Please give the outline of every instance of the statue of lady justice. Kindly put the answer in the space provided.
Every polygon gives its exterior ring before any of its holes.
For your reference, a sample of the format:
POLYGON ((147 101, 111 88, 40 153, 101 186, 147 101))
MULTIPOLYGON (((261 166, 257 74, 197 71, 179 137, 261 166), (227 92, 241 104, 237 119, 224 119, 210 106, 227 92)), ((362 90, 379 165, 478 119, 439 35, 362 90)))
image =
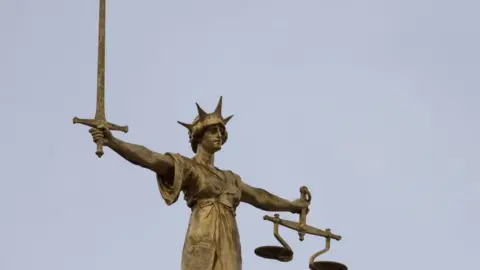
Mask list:
POLYGON ((137 165, 155 172, 160 192, 167 205, 171 205, 177 201, 179 194, 183 192, 187 205, 192 210, 183 249, 181 270, 242 270, 241 244, 235 216, 236 209, 240 202, 244 202, 265 211, 281 211, 299 213, 303 209, 308 209, 308 202, 300 199, 291 201, 279 197, 270 193, 263 189, 250 186, 243 181, 240 176, 229 170, 223 170, 214 166, 214 154, 220 150, 229 137, 225 126, 233 116, 222 118, 222 98, 221 96, 214 113, 207 114, 197 103, 198 115, 191 124, 177 122, 188 129, 191 147, 195 155, 191 158, 174 153, 167 153, 163 154, 152 151, 143 146, 125 142, 115 137, 107 127, 103 125, 90 129, 94 142, 103 141, 103 145, 108 147, 133 164, 137 165))

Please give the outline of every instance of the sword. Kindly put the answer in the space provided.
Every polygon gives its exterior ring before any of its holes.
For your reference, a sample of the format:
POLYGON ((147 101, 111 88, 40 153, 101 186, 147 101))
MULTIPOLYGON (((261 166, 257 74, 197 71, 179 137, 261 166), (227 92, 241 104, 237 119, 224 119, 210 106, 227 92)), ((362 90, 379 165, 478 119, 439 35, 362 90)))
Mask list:
MULTIPOLYGON (((106 127, 111 130, 121 131, 127 134, 128 130, 128 126, 121 126, 111 123, 106 120, 105 109, 105 100, 104 102, 105 94, 105 39, 106 5, 106 0, 100 0, 99 17, 98 53, 97 76, 97 90, 96 111, 94 119, 83 119, 75 117, 73 119, 73 123, 77 125, 77 123, 89 126, 93 128, 96 128, 102 125, 106 127)), ((98 140, 96 154, 100 159, 103 154, 103 140, 98 140)))

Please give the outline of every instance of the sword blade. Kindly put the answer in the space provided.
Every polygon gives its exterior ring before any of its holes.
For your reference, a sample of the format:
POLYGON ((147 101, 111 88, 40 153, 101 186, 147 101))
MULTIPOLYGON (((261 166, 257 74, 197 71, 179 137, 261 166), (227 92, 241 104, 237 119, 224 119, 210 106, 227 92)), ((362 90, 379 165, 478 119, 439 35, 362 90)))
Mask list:
POLYGON ((98 120, 106 120, 105 109, 105 55, 105 41, 106 9, 106 0, 100 0, 99 17, 98 43, 98 51, 97 74, 97 99, 95 119, 98 120))
MULTIPOLYGON (((119 130, 124 132, 128 132, 128 126, 119 126, 115 124, 110 123, 106 121, 105 108, 104 97, 105 99, 105 42, 106 0, 100 0, 99 17, 98 44, 98 54, 97 77, 97 100, 95 118, 93 119, 82 119, 75 117, 73 119, 73 123, 76 124, 77 123, 89 126, 95 128, 101 125, 105 125, 111 130, 119 130)), ((103 156, 103 141, 99 140, 97 143, 97 149, 96 153, 99 158, 103 156)))

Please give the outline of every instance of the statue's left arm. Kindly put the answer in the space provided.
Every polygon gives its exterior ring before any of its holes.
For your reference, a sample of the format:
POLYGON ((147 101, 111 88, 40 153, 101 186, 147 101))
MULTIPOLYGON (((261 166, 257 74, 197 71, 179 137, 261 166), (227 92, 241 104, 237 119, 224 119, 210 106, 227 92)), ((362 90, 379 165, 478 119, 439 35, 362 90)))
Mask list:
POLYGON ((296 213, 301 211, 302 206, 297 203, 299 201, 291 201, 284 199, 265 190, 260 188, 253 187, 247 184, 240 180, 240 186, 242 195, 241 197, 241 201, 249 204, 259 209, 266 211, 280 211, 296 213))

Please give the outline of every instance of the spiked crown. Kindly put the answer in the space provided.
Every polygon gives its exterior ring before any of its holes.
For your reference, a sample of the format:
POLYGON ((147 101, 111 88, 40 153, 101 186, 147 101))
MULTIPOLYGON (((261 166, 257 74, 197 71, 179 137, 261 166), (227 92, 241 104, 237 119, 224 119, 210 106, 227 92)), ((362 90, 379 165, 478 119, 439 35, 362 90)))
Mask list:
POLYGON ((191 124, 188 124, 183 122, 177 121, 178 123, 188 129, 190 140, 191 145, 192 143, 192 148, 196 153, 196 144, 194 147, 194 141, 196 137, 202 133, 206 128, 210 126, 219 124, 225 128, 225 134, 222 142, 225 143, 228 137, 226 130, 226 124, 232 119, 233 115, 223 118, 222 113, 222 96, 221 96, 214 112, 212 113, 207 113, 200 107, 198 103, 196 103, 197 108, 198 112, 198 115, 191 124))

